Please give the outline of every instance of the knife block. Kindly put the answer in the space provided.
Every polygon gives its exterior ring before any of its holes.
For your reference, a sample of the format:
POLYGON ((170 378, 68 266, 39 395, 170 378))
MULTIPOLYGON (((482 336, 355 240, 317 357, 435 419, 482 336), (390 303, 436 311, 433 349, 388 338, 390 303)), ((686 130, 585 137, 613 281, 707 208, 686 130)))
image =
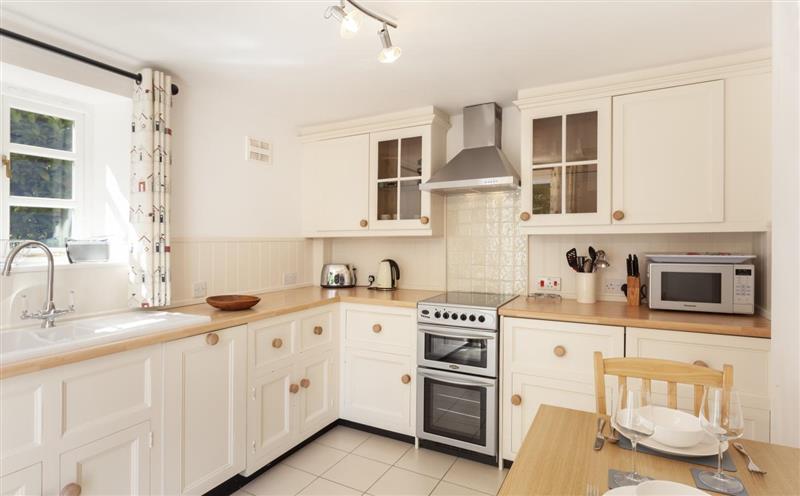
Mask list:
POLYGON ((639 277, 633 276, 627 276, 627 289, 626 293, 627 299, 627 304, 630 306, 639 306, 641 303, 641 281, 639 277))

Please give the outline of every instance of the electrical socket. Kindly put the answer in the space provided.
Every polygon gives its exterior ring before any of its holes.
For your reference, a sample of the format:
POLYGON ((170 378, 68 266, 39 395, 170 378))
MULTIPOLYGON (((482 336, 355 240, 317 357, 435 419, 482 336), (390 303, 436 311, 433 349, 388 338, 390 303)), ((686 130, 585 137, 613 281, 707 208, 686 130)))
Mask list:
POLYGON ((604 281, 603 290, 602 292, 606 294, 620 294, 622 290, 621 289, 622 285, 627 281, 619 279, 608 279, 604 281))
POLYGON ((536 281, 536 285, 535 290, 561 291, 561 277, 538 277, 536 281))
POLYGON ((283 282, 284 286, 288 286, 297 284, 297 273, 295 272, 286 272, 288 273, 283 273, 283 282))
POLYGON ((207 292, 207 285, 205 281, 194 282, 192 287, 193 297, 196 298, 202 298, 206 296, 207 292))

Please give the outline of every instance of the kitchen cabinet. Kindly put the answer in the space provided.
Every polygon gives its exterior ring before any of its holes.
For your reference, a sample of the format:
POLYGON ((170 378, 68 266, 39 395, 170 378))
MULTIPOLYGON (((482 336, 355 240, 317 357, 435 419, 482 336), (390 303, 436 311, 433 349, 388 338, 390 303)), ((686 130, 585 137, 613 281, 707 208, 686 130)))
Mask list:
POLYGON ((151 447, 149 439, 151 430, 149 422, 145 422, 66 452, 60 455, 60 480, 59 485, 62 489, 69 484, 76 484, 80 487, 82 495, 90 496, 121 495, 148 495, 152 493, 150 474, 150 459, 151 447))
POLYGON ((245 469, 245 441, 246 417, 245 402, 247 329, 245 325, 191 337, 164 344, 164 492, 168 494, 202 494, 245 469))
MULTIPOLYGON (((501 452, 505 459, 514 460, 541 403, 588 411, 595 411, 593 356, 594 351, 602 351, 606 357, 623 357, 625 348, 625 329, 620 327, 503 317, 501 321, 501 341, 502 357, 500 406, 502 422, 501 433, 501 452)), ((607 397, 611 408, 616 395, 613 387, 608 386, 607 397)), ((609 379, 608 384, 617 384, 609 379)))
MULTIPOLYGON (((656 330, 628 327, 626 331, 626 356, 665 359, 698 364, 721 370, 724 364, 732 364, 734 372, 734 386, 739 392, 745 418, 745 438, 768 442, 770 438, 769 361, 770 339, 673 331, 656 330)), ((679 383, 678 390, 678 407, 688 412, 693 412, 693 387, 679 383)), ((665 383, 655 382, 652 387, 654 400, 662 404, 666 404, 666 387, 665 383)))
POLYGON ((299 392, 299 386, 294 379, 294 369, 290 366, 250 380, 250 394, 247 411, 247 430, 248 440, 247 473, 252 473, 290 449, 297 439, 296 425, 297 410, 294 399, 299 392))
POLYGON ((0 495, 5 496, 38 496, 42 494, 42 467, 40 463, 0 477, 0 495))
POLYGON ((394 113, 306 128, 301 131, 303 146, 303 231, 308 237, 361 236, 424 236, 441 235, 444 223, 444 197, 419 190, 420 184, 430 178, 432 173, 445 163, 445 142, 450 118, 436 108, 429 106, 394 113))
POLYGON ((608 224, 611 193, 611 107, 610 98, 600 98, 566 104, 528 109, 524 110, 521 116, 522 140, 522 204, 523 211, 520 216, 522 226, 577 225, 608 224))
POLYGON ((724 215, 724 156, 725 136, 724 113, 724 80, 707 82, 615 96, 613 100, 613 222, 628 224, 648 224, 722 222, 724 215))

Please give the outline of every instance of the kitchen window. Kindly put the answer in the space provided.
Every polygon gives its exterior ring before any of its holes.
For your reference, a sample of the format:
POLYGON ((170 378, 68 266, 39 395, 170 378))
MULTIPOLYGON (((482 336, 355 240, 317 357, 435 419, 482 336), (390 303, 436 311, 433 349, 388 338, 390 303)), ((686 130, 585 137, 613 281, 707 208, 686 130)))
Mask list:
POLYGON ((76 108, 67 108, 54 102, 21 98, 9 95, 2 95, 2 146, 3 166, 0 223, 2 230, 0 236, 4 241, 4 251, 17 240, 32 239, 41 241, 57 251, 63 251, 66 241, 80 222, 83 198, 84 150, 87 139, 84 132, 85 113, 76 108))

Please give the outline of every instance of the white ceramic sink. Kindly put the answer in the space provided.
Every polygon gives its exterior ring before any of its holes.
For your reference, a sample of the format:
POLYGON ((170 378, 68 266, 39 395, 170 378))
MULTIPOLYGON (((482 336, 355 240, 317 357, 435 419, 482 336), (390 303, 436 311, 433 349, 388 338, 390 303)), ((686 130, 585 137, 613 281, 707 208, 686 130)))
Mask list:
POLYGON ((0 363, 5 364, 36 357, 61 353, 77 349, 172 329, 206 323, 210 321, 210 317, 159 311, 134 311, 99 317, 58 322, 54 328, 41 329, 38 324, 23 328, 0 332, 0 363))

